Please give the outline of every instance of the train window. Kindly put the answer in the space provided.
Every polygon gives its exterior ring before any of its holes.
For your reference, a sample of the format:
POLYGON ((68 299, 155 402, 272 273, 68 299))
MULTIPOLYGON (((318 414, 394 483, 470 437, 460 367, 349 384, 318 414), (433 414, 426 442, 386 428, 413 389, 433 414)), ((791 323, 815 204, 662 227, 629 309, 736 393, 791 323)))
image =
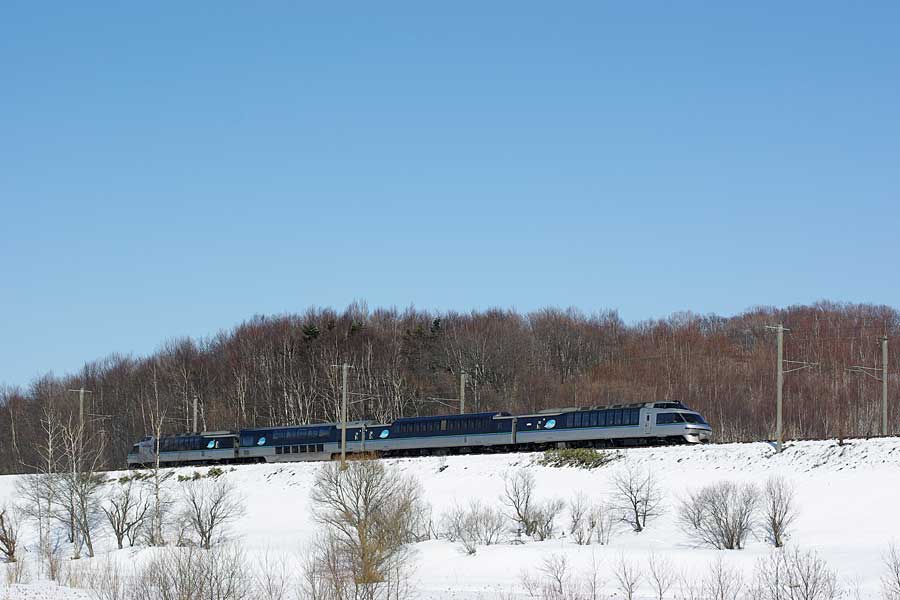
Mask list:
POLYGON ((322 444, 318 444, 316 447, 318 452, 323 452, 324 450, 324 445, 322 444))
POLYGON ((688 413, 682 413, 681 416, 687 423, 700 424, 708 424, 702 416, 698 414, 688 413))
POLYGON ((292 446, 291 449, 291 453, 298 453, 299 449, 298 450, 298 446, 292 446))
POLYGON ((597 413, 596 411, 592 411, 589 415, 590 420, 589 424, 592 428, 597 426, 597 413))
POLYGON ((581 427, 582 425, 582 413, 576 413, 575 415, 574 426, 577 427, 581 427))
POLYGON ((440 429, 442 432, 447 430, 447 421, 446 419, 442 419, 440 422, 440 429))
POLYGON ((613 411, 612 412, 613 420, 613 424, 614 426, 618 426, 622 424, 622 411, 620 410, 615 410, 613 411))
POLYGON ((275 453, 278 455, 282 454, 283 450, 281 446, 275 448, 275 453))
POLYGON ((607 424, 607 417, 608 411, 599 411, 598 414, 598 426, 605 427, 607 424))

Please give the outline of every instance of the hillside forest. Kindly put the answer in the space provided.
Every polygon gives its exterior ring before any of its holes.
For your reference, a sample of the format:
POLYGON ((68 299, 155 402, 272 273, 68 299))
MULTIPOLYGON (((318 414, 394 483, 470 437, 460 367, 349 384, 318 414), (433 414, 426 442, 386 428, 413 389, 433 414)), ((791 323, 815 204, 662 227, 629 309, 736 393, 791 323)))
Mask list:
MULTIPOLYGON (((822 302, 807 306, 753 308, 733 317, 677 313, 667 318, 626 324, 616 312, 548 308, 525 314, 512 310, 494 309, 464 313, 370 308, 358 302, 341 311, 311 307, 303 313, 256 317, 206 338, 168 340, 149 356, 112 355, 86 363, 76 374, 39 376, 28 385, 0 387, 0 473, 28 471, 38 465, 50 420, 69 421, 78 413, 78 396, 68 390, 86 387, 86 428, 108 467, 123 467, 126 452, 134 441, 158 428, 168 435, 191 430, 194 398, 198 405, 200 429, 206 431, 339 420, 341 392, 341 363, 350 363, 350 418, 385 422, 397 417, 456 412, 461 372, 466 372, 466 410, 528 412, 557 407, 591 406, 679 399, 707 416, 719 442, 772 439, 775 421, 776 369, 776 334, 765 326, 781 323, 792 330, 785 335, 785 360, 818 363, 815 367, 786 374, 784 387, 786 436, 790 438, 854 437, 880 435, 881 383, 874 377, 848 371, 851 366, 881 367, 881 337, 900 341, 900 313, 892 307, 822 302)), ((898 432, 897 388, 900 346, 888 358, 891 432, 898 432)))

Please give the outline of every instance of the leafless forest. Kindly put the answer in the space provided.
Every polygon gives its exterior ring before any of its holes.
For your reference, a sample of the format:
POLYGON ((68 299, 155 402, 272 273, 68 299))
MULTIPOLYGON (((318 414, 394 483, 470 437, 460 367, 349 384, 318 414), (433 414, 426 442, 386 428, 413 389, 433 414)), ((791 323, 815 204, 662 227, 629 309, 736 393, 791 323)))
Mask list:
MULTIPOLYGON (((257 317, 209 338, 167 341, 151 357, 112 356, 86 364, 75 376, 42 376, 26 387, 0 389, 0 472, 20 472, 40 463, 34 440, 43 438, 42 423, 48 413, 66 414, 78 410, 77 395, 66 390, 88 388, 86 412, 89 435, 101 438, 105 465, 122 466, 129 445, 161 424, 163 432, 176 433, 191 429, 193 398, 198 398, 201 428, 209 430, 335 420, 339 413, 340 371, 332 365, 351 363, 352 418, 384 419, 454 411, 461 370, 467 372, 467 409, 529 411, 553 407, 582 406, 676 398, 701 411, 713 425, 720 442, 771 437, 774 426, 775 338, 764 326, 782 322, 793 331, 785 337, 785 359, 818 362, 819 368, 788 374, 785 383, 786 430, 788 437, 867 436, 880 433, 881 384, 873 378, 846 371, 850 365, 880 366, 882 335, 900 339, 900 312, 887 306, 820 303, 810 306, 753 309, 734 317, 702 316, 686 313, 627 326, 614 310, 587 314, 574 310, 546 309, 527 314, 497 309, 463 314, 374 309, 356 303, 342 312, 324 309, 273 317, 257 317)), ((891 396, 895 399, 900 347, 894 346, 889 366, 891 396)), ((890 423, 896 433, 899 411, 891 406, 890 423)))

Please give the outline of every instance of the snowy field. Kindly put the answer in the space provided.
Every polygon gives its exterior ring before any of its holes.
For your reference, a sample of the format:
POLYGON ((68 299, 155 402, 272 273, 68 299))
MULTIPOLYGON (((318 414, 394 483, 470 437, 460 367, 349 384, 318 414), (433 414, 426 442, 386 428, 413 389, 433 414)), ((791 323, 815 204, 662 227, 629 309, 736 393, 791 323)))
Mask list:
MULTIPOLYGON (((465 504, 473 498, 498 506, 506 474, 525 468, 535 473, 538 497, 568 499, 580 491, 595 500, 612 497, 612 475, 625 460, 653 470, 664 493, 664 514, 649 522, 647 529, 639 535, 623 527, 607 545, 578 546, 566 536, 547 541, 479 547, 474 557, 464 554, 461 545, 437 539, 415 545, 415 599, 493 600, 519 593, 522 573, 535 570, 547 556, 564 554, 577 572, 597 560, 610 597, 614 594, 612 567, 621 556, 644 564, 649 553, 669 559, 682 574, 699 573, 719 557, 750 575, 756 561, 771 550, 765 542, 754 538, 743 551, 720 551, 693 546, 690 537, 678 527, 675 511, 678 500, 701 485, 727 480, 763 484, 769 475, 780 474, 795 485, 799 512, 788 543, 818 552, 839 575, 844 585, 862 591, 861 598, 879 598, 879 579, 883 571, 882 556, 891 541, 900 541, 900 438, 851 440, 840 446, 833 441, 791 443, 780 456, 765 443, 630 449, 619 452, 624 458, 596 470, 537 466, 538 454, 483 455, 440 458, 392 459, 385 461, 420 480, 436 521, 453 504, 465 504)), ((247 514, 231 529, 250 557, 283 554, 296 563, 318 528, 311 518, 310 490, 318 464, 227 466, 225 476, 238 487, 246 500, 247 514)), ((35 582, 2 591, 10 598, 86 598, 83 592, 64 589, 46 582, 35 582)), ((137 564, 154 551, 141 547, 114 552, 114 538, 102 527, 101 552, 127 564, 137 564)), ((0 477, 0 498, 11 500, 15 476, 0 477)), ((566 512, 559 517, 560 530, 565 527, 566 512)), ((175 473, 190 474, 196 469, 182 468, 175 473)), ((648 588, 637 597, 652 598, 648 588)), ((167 485, 180 486, 173 476, 167 485)))

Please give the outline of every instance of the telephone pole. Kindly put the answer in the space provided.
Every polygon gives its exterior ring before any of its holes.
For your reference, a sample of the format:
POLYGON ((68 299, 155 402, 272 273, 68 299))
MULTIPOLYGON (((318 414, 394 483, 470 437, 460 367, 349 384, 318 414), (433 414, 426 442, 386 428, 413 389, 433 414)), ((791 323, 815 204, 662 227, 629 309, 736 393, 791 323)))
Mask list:
MULTIPOLYGON (((79 396, 79 424, 77 432, 77 437, 75 441, 76 447, 73 452, 72 465, 73 477, 77 477, 81 473, 82 465, 83 441, 85 420, 84 405, 85 393, 93 393, 82 386, 78 389, 70 389, 69 392, 78 392, 79 396)), ((74 548, 74 559, 80 558, 81 545, 80 534, 81 522, 75 522, 84 517, 84 515, 76 515, 73 511, 71 522, 72 539, 74 548)))
POLYGON ((792 361, 784 360, 783 341, 784 343, 784 332, 791 330, 784 327, 782 323, 775 326, 766 326, 766 329, 776 330, 777 336, 777 378, 776 385, 777 389, 776 394, 776 450, 779 454, 783 449, 783 386, 785 374, 813 367, 818 366, 818 363, 812 363, 804 361, 792 361), (792 368, 785 371, 784 364, 795 364, 800 366, 792 368))
POLYGON ((79 450, 81 445, 85 422, 84 417, 85 416, 84 409, 84 401, 86 393, 92 393, 92 390, 87 390, 82 386, 81 388, 67 390, 70 392, 77 392, 79 395, 79 450))
POLYGON ((881 338, 882 360, 882 365, 880 370, 878 367, 867 367, 859 365, 852 366, 847 369, 849 372, 862 374, 870 377, 882 383, 882 435, 888 435, 889 432, 888 421, 888 338, 886 335, 881 338), (881 370, 881 377, 877 375, 881 370))
POLYGON ((889 434, 888 425, 888 374, 887 370, 888 366, 888 339, 886 335, 882 338, 882 425, 882 434, 886 436, 889 434))
POLYGON ((465 401, 466 385, 467 375, 465 371, 460 371, 460 380, 459 403, 459 410, 460 414, 464 414, 466 412, 465 407, 465 401))
POLYGON ((342 397, 341 420, 341 470, 346 470, 346 432, 348 413, 348 376, 351 365, 346 363, 339 365, 331 365, 334 367, 340 367, 342 370, 342 397))

